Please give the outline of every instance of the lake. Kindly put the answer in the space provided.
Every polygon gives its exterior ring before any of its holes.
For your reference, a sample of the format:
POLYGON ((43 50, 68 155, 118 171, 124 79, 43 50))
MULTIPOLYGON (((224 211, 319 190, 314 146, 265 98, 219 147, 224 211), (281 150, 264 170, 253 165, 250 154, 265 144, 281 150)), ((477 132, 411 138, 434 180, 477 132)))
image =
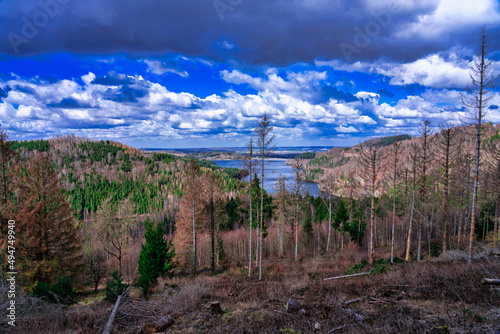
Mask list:
MULTIPOLYGON (((264 187, 266 191, 270 194, 275 193, 274 185, 277 181, 280 176, 281 175, 285 177, 287 181, 287 184, 292 181, 294 177, 293 170, 291 166, 285 164, 286 159, 275 159, 266 161, 265 170, 265 182, 264 187)), ((217 165, 221 167, 229 167, 243 169, 243 165, 241 160, 229 160, 225 161, 217 160, 213 160, 217 165)), ((315 196, 319 196, 320 194, 319 188, 317 184, 312 182, 305 182, 305 188, 309 194, 315 196)), ((260 170, 258 176, 260 179, 260 170)))

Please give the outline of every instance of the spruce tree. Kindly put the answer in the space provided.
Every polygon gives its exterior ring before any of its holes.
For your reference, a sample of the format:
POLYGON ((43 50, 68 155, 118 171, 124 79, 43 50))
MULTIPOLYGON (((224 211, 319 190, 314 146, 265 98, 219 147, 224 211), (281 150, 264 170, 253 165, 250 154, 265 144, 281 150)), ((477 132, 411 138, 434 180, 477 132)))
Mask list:
POLYGON ((172 261, 174 254, 174 249, 171 242, 164 239, 164 230, 160 222, 155 225, 147 220, 145 223, 145 244, 142 245, 141 251, 139 257, 139 265, 138 270, 140 275, 139 280, 139 284, 143 289, 143 293, 146 295, 148 291, 150 284, 156 281, 157 278, 168 272, 172 269, 172 261))

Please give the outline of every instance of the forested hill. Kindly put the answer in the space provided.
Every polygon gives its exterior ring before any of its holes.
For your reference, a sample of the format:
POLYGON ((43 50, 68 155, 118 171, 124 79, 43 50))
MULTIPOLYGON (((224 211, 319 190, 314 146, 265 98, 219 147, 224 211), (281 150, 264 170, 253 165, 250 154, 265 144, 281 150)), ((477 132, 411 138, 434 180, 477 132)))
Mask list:
MULTIPOLYGON (((365 183, 366 175, 362 175, 365 169, 360 162, 361 151, 371 146, 378 149, 377 168, 377 178, 380 184, 375 192, 379 194, 389 189, 383 186, 388 184, 393 175, 394 143, 398 142, 398 161, 397 165, 398 179, 401 183, 406 178, 411 178, 415 168, 417 179, 421 173, 422 147, 423 136, 412 137, 407 135, 398 135, 400 136, 384 137, 371 139, 351 147, 336 147, 326 152, 317 153, 313 156, 308 156, 300 160, 304 169, 307 180, 318 182, 324 188, 324 180, 329 176, 336 178, 339 183, 345 185, 337 187, 337 194, 345 193, 346 186, 345 181, 350 173, 355 175, 357 181, 361 186, 365 183)), ((450 144, 450 162, 454 177, 458 177, 457 173, 461 173, 464 178, 469 177, 465 170, 470 169, 470 162, 475 154, 475 139, 473 127, 458 126, 450 129, 455 134, 450 144)), ((431 129, 428 138, 428 156, 429 174, 440 178, 439 172, 443 161, 444 150, 443 141, 443 129, 431 129)), ((484 162, 481 167, 486 173, 497 145, 500 141, 500 124, 486 123, 482 132, 482 148, 481 155, 484 162)), ((362 197, 368 191, 368 187, 359 186, 356 197, 362 197)))
MULTIPOLYGON (((31 159, 38 152, 46 152, 53 161, 53 165, 59 176, 61 186, 68 191, 74 214, 80 220, 87 218, 97 211, 101 203, 108 198, 115 204, 129 197, 136 206, 137 214, 144 214, 164 211, 169 202, 176 200, 182 195, 182 177, 184 168, 189 159, 175 156, 167 153, 145 151, 131 147, 121 143, 112 141, 95 141, 84 138, 68 135, 47 140, 15 141, 10 142, 10 148, 16 152, 21 160, 31 159)), ((241 170, 234 168, 221 168, 211 161, 203 160, 196 160, 202 169, 214 171, 218 178, 223 192, 238 193, 241 187, 240 179, 244 176, 241 170)))

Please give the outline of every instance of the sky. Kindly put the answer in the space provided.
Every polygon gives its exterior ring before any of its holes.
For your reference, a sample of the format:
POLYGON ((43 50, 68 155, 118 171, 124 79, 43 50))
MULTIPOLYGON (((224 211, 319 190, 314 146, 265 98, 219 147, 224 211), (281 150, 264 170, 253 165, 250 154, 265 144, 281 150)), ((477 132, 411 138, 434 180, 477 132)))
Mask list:
MULTIPOLYGON (((443 122, 458 124, 474 111, 466 108, 460 99, 471 82, 470 73, 479 47, 481 28, 486 27, 488 34, 488 53, 493 74, 500 75, 500 4, 498 0, 251 0, 46 0, 30 1, 0 0, 0 124, 12 140, 43 139, 71 133, 93 139, 116 140, 138 148, 240 147, 246 145, 258 122, 266 112, 271 119, 278 146, 350 146, 369 138, 400 134, 417 135, 420 119, 430 119, 436 132, 443 122)), ((500 89, 496 88, 491 92, 486 121, 500 123, 500 89)))

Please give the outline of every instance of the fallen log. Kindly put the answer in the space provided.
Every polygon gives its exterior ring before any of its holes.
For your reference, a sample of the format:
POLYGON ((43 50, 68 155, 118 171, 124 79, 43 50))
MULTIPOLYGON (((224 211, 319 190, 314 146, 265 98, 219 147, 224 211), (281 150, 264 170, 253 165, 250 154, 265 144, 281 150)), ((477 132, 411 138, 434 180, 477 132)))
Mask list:
POLYGON ((119 295, 112 311, 105 328, 103 332, 103 334, 110 334, 112 330, 117 311, 121 301, 123 295, 119 295))
POLYGON ((173 324, 174 321, 177 315, 177 314, 176 315, 175 313, 164 316, 154 323, 145 326, 139 329, 139 330, 138 334, 146 334, 153 333, 162 332, 168 327, 173 324))
POLYGON ((363 297, 359 297, 361 298, 358 298, 342 302, 341 305, 344 307, 348 305, 356 302, 361 301, 365 298, 363 297))
POLYGON ((364 275, 370 274, 370 272, 364 272, 366 273, 362 273, 347 275, 339 276, 327 278, 324 279, 324 281, 326 280, 330 280, 344 278, 359 276, 364 275))
POLYGON ((484 278, 482 280, 482 284, 495 285, 500 285, 500 279, 484 278))

